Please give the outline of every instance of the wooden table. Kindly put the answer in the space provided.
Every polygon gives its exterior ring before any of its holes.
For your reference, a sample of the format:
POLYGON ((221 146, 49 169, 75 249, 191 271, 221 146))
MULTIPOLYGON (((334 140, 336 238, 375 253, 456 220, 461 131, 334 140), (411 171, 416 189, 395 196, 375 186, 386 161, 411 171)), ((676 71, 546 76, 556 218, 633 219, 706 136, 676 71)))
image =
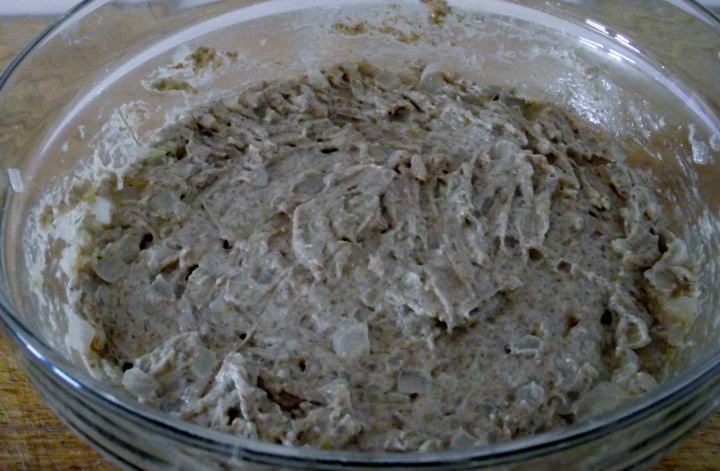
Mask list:
MULTIPOLYGON (((6 338, 0 335, 0 469, 57 470, 114 470, 113 466, 109 465, 101 456, 78 438, 59 421, 35 392, 11 356, 6 338)), ((658 464, 652 471, 686 470, 691 471, 720 471, 720 413, 692 435, 658 464)), ((26 42, 43 29, 50 19, 34 18, 0 19, 0 67, 4 66, 26 42)))

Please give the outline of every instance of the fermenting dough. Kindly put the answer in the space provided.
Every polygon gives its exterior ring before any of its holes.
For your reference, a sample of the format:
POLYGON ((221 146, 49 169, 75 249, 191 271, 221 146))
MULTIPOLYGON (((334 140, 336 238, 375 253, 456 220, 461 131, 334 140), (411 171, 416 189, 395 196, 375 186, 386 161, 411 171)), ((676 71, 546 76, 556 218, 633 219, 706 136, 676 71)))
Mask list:
POLYGON ((363 62, 291 79, 258 84, 232 98, 217 101, 170 128, 147 155, 118 180, 111 178, 94 186, 91 196, 107 210, 86 220, 87 242, 76 287, 82 291, 77 308, 98 331, 92 347, 103 362, 122 372, 122 386, 137 399, 176 416, 220 430, 276 443, 365 451, 440 450, 506 440, 568 424, 652 389, 695 312, 694 269, 681 240, 668 230, 658 204, 637 173, 623 162, 622 152, 587 125, 555 105, 521 98, 509 90, 485 86, 427 67, 392 73, 363 62))

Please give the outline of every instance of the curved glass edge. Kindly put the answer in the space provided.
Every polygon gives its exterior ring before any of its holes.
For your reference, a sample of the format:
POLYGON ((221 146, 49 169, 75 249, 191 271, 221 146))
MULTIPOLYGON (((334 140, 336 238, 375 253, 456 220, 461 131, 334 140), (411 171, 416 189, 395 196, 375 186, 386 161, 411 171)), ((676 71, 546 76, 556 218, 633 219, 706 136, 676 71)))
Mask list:
POLYGON ((71 8, 67 12, 51 22, 45 29, 36 36, 24 47, 20 51, 0 73, 0 90, 4 87, 8 79, 17 67, 36 46, 47 37, 66 23, 69 19, 74 18, 79 11, 90 5, 95 3, 94 8, 100 7, 102 3, 104 3, 108 0, 81 0, 71 8))
MULTIPOLYGON (((699 14, 706 17, 706 19, 710 19, 709 24, 713 25, 716 28, 720 29, 720 8, 715 6, 715 9, 710 9, 710 7, 702 3, 697 0, 680 0, 679 4, 680 3, 685 3, 692 6, 699 14)), ((670 3, 677 3, 674 1, 670 1, 670 3)))
POLYGON ((573 454, 573 448, 591 442, 590 447, 611 445, 612 455, 599 455, 596 465, 624 469, 628 466, 646 465, 690 432, 714 411, 720 402, 717 392, 720 388, 720 376, 707 374, 702 382, 677 390, 669 400, 669 407, 654 407, 630 421, 621 420, 617 424, 618 429, 638 424, 624 436, 617 435, 608 443, 603 443, 604 435, 580 437, 586 439, 563 442, 557 448, 542 443, 537 446, 503 451, 501 446, 450 453, 423 453, 366 455, 358 453, 324 452, 312 449, 297 449, 240 439, 224 434, 218 434, 227 440, 213 440, 218 432, 199 437, 194 434, 196 427, 175 428, 166 426, 165 421, 149 422, 142 417, 125 415, 122 408, 109 407, 95 392, 78 386, 44 364, 45 359, 35 357, 23 363, 35 385, 46 397, 49 406, 74 428, 86 430, 83 434, 92 443, 98 440, 112 444, 109 451, 114 458, 128 457, 142 464, 172 461, 167 465, 174 466, 200 459, 196 454, 207 455, 212 459, 226 459, 236 466, 247 464, 266 466, 311 466, 315 469, 332 469, 337 466, 400 468, 410 465, 442 468, 489 467, 518 465, 522 462, 555 456, 563 462, 577 460, 583 462, 587 455, 573 454), (165 456, 161 450, 174 445, 179 452, 165 456), (276 447, 291 453, 277 453, 276 447))
MULTIPOLYGON (((12 302, 0 292, 0 324, 8 334, 9 339, 18 344, 25 354, 29 354, 58 380, 89 398, 94 399, 136 420, 164 428, 195 443, 187 443, 193 446, 214 443, 233 448, 238 448, 257 456, 272 456, 325 465, 433 465, 469 462, 492 458, 495 465, 512 464, 514 455, 523 454, 525 458, 534 458, 562 451, 597 439, 644 419, 720 375, 720 350, 692 368, 663 384, 655 391, 588 422, 506 442, 463 451, 394 453, 369 454, 356 452, 330 451, 311 448, 296 448, 237 437, 166 416, 149 407, 118 397, 112 390, 69 363, 13 315, 12 302)), ((95 11, 113 0, 82 0, 63 15, 52 23, 20 51, 0 75, 0 92, 17 68, 43 40, 76 18, 82 10, 95 11)), ((700 20, 713 26, 720 31, 720 19, 695 0, 665 0, 670 4, 691 13, 700 20)), ((4 227, 8 197, 6 192, 2 203, 3 213, 0 227, 4 227)), ((0 264, 5 268, 5 250, 0 252, 0 264)))

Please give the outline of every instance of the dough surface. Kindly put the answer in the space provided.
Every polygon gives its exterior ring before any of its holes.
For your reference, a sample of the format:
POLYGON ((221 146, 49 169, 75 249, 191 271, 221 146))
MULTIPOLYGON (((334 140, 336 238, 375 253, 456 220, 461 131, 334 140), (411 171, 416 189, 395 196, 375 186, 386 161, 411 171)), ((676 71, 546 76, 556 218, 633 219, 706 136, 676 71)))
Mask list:
POLYGON ((187 420, 246 437, 290 445, 366 451, 439 450, 502 441, 572 423, 653 388, 694 312, 693 267, 680 240, 667 229, 659 206, 636 172, 623 163, 622 154, 596 131, 554 105, 523 99, 508 90, 488 87, 429 68, 394 73, 363 63, 338 66, 310 76, 259 84, 234 97, 216 102, 168 129, 150 152, 121 178, 97 183, 92 196, 110 205, 109 217, 89 217, 85 228, 90 235, 76 285, 82 292, 77 308, 96 329, 95 354, 117 372, 125 389, 140 401, 187 420))

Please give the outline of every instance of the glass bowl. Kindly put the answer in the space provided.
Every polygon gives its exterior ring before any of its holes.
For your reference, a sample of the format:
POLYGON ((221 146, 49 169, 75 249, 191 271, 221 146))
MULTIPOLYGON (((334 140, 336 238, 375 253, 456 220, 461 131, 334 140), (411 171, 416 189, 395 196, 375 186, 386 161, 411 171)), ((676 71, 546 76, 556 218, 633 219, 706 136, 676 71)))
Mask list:
POLYGON ((696 3, 682 0, 608 1, 451 0, 451 13, 445 18, 438 2, 401 1, 253 0, 100 0, 83 2, 29 45, 0 77, 0 138, 2 217, 1 323, 12 341, 16 358, 47 403, 73 430, 117 464, 130 468, 185 469, 352 469, 420 467, 438 469, 619 469, 644 467, 652 463, 720 406, 720 355, 717 277, 720 243, 720 194, 716 191, 720 166, 720 23, 696 3), (78 328, 57 302, 40 302, 35 294, 39 276, 47 293, 61 298, 67 280, 51 271, 37 272, 30 263, 40 250, 28 231, 40 196, 68 181, 72 172, 95 158, 107 167, 123 166, 165 121, 225 90, 236 90, 253 81, 303 73, 329 64, 360 59, 391 64, 421 60, 461 72, 482 82, 516 87, 527 94, 558 102, 606 130, 629 153, 631 164, 651 171, 669 212, 701 266, 701 313, 690 331, 691 346, 679 356, 677 369, 658 389, 618 409, 572 426, 500 444, 443 453, 367 454, 295 448, 243 439, 183 422, 136 403, 120 391, 94 379, 68 340, 78 328), (209 73, 185 77, 193 90, 153 91, 152 83, 172 72, 172 64, 199 45, 231 53, 209 73))

